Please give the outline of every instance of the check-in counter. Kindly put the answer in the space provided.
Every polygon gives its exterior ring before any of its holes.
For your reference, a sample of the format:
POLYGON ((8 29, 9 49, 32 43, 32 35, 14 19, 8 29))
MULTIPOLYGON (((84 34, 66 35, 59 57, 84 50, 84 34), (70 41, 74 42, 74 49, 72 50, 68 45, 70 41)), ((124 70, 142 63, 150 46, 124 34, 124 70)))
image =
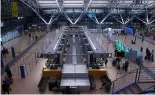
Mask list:
POLYGON ((96 78, 101 78, 99 77, 103 76, 107 74, 107 70, 105 69, 88 69, 88 74, 91 75, 96 78))
POLYGON ((48 78, 60 78, 61 76, 61 74, 62 70, 60 69, 51 69, 43 68, 42 72, 43 76, 43 77, 48 78))

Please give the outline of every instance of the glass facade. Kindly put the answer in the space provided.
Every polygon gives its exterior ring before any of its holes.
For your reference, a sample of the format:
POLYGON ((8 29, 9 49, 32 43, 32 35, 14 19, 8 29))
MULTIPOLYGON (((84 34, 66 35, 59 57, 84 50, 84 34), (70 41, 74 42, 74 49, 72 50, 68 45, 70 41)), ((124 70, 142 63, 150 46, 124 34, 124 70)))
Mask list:
POLYGON ((19 36, 19 34, 18 30, 11 30, 9 31, 4 35, 1 36, 2 43, 4 43, 19 36))

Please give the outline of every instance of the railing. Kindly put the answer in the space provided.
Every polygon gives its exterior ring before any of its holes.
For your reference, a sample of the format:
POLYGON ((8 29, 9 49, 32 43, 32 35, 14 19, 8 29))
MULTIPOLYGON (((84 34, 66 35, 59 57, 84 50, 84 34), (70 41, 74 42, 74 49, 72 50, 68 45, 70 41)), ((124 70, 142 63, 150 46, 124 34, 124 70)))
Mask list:
MULTIPOLYGON (((100 88, 95 89, 92 93, 91 91, 92 94, 100 94, 113 93, 117 93, 117 92, 122 90, 133 84, 138 82, 138 83, 143 81, 144 82, 155 82, 155 80, 154 80, 150 77, 148 77, 149 75, 143 71, 141 70, 143 69, 138 68, 134 70, 119 78, 105 85, 100 88), (147 77, 143 77, 143 75, 141 74, 145 73, 147 77), (110 89, 108 93, 106 90, 106 89, 110 89), (110 85, 112 86, 107 86, 110 85)), ((149 67, 149 69, 153 70, 155 73, 155 68, 153 67, 149 67)), ((148 90, 150 88, 152 87, 149 87, 149 88, 145 90, 144 91, 148 90)))
POLYGON ((121 90, 129 86, 130 85, 131 85, 137 82, 139 70, 139 68, 138 68, 134 70, 119 78, 105 85, 100 88, 95 89, 93 92, 90 93, 95 94, 103 94, 112 93, 116 93, 121 90), (109 89, 109 91, 106 91, 106 89, 109 89))
POLYGON ((114 81, 113 81, 112 85, 113 84, 112 88, 112 92, 114 93, 122 89, 123 89, 129 85, 133 84, 133 83, 137 82, 138 72, 139 72, 139 68, 137 69, 136 69, 119 78, 114 81))
POLYGON ((150 94, 153 93, 151 94, 155 93, 155 85, 152 86, 142 91, 140 94, 150 94))
MULTIPOLYGON (((148 82, 146 83, 151 82, 155 82, 155 81, 148 73, 150 72, 146 73, 144 69, 146 69, 144 68, 142 69, 141 69, 139 74, 139 78, 138 82, 148 82)), ((148 69, 154 73, 155 73, 155 67, 147 67, 148 69)))

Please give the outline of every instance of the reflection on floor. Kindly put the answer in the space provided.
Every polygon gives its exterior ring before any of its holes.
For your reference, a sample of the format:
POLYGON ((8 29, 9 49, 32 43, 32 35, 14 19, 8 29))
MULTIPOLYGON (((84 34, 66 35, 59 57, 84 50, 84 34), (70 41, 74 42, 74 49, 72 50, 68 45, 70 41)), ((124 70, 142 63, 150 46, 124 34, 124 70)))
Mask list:
MULTIPOLYGON (((14 73, 13 74, 14 82, 11 86, 12 89, 10 93, 13 94, 38 94, 40 93, 37 87, 41 77, 43 67, 45 63, 46 59, 38 59, 38 61, 36 65, 33 65, 33 68, 30 70, 26 72, 29 72, 26 77, 25 79, 21 79, 19 75, 14 73)), ((124 40, 126 39, 122 36, 117 36, 113 38, 115 39, 119 39, 121 40, 129 46, 135 48, 139 49, 141 45, 144 47, 144 50, 149 46, 150 49, 155 49, 155 45, 153 45, 147 42, 143 42, 143 44, 142 44, 140 39, 137 39, 137 44, 133 45, 131 44, 131 40, 131 36, 128 36, 127 39, 130 39, 130 40, 124 40)), ((108 64, 106 68, 108 72, 108 75, 112 81, 121 76, 125 74, 126 73, 122 72, 120 73, 116 68, 112 66, 112 59, 108 59, 108 64)), ((95 34, 95 32, 93 35, 95 40, 96 38, 98 42, 102 45, 106 52, 110 52, 112 53, 114 52, 114 48, 112 44, 113 43, 108 44, 108 46, 107 47, 108 40, 103 36, 99 34, 95 34)), ((129 71, 133 71, 132 70, 137 68, 137 67, 134 63, 130 62, 129 71)), ((96 79, 96 88, 100 88, 101 86, 101 84, 100 79, 96 79)), ((48 94, 54 94, 54 92, 48 90, 48 88, 47 86, 45 93, 48 94)), ((155 66, 154 63, 148 62, 147 63, 143 63, 147 66, 155 66)), ((17 69, 16 72, 18 72, 18 68, 17 67, 13 69, 17 69)), ((48 36, 50 38, 52 34, 48 36)), ((21 64, 15 64, 19 66, 21 64)), ((46 40, 48 39, 44 38, 42 38, 46 40)), ((30 65, 30 66, 32 65, 28 64, 26 65, 30 65)), ((50 41, 52 41, 51 38, 50 41)), ((42 40, 43 42, 45 41, 43 40, 42 40)), ((24 62, 23 64, 25 64, 24 62)))

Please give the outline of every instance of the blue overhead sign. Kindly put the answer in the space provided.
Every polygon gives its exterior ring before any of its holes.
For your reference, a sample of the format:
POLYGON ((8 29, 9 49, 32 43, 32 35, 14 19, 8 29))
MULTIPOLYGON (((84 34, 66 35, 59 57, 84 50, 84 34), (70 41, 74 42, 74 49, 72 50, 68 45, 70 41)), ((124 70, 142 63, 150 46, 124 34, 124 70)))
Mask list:
POLYGON ((125 30, 126 33, 129 34, 133 35, 133 29, 126 27, 125 30))
POLYGON ((16 27, 16 29, 23 28, 23 26, 19 25, 16 27))
POLYGON ((96 16, 92 13, 88 13, 88 17, 91 18, 96 16))

